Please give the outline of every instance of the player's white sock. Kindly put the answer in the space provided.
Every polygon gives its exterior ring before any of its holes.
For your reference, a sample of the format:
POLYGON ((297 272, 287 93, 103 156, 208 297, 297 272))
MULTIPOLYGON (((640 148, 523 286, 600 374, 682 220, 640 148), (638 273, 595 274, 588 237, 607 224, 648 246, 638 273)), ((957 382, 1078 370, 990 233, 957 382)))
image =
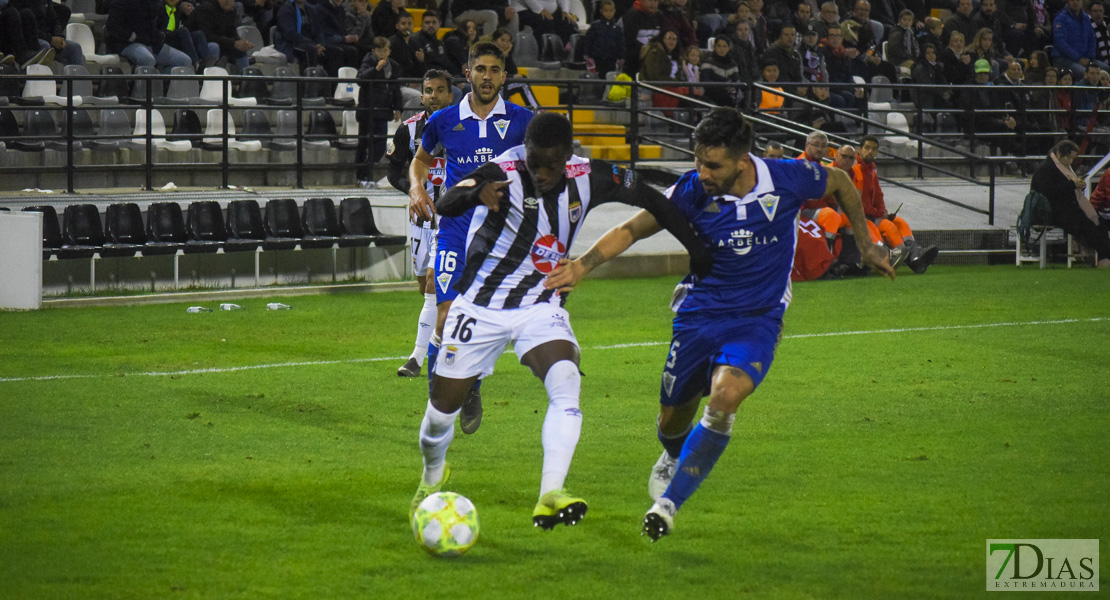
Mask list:
POLYGON ((425 484, 433 485, 439 482, 443 476, 446 452, 454 436, 454 424, 459 411, 448 414, 442 412, 435 408, 429 399, 425 414, 420 427, 420 444, 424 462, 423 479, 425 484))
POLYGON ((542 441, 544 453, 540 491, 540 497, 551 491, 562 488, 581 432, 582 414, 579 408, 579 402, 581 386, 581 376, 577 366, 572 361, 564 360, 556 363, 550 367, 544 381, 549 397, 549 404, 542 430, 542 441))
POLYGON ((434 293, 430 294, 424 293, 424 303, 418 319, 418 329, 414 349, 410 357, 416 360, 422 367, 427 354, 428 345, 435 327, 437 313, 436 300, 436 296, 434 293))

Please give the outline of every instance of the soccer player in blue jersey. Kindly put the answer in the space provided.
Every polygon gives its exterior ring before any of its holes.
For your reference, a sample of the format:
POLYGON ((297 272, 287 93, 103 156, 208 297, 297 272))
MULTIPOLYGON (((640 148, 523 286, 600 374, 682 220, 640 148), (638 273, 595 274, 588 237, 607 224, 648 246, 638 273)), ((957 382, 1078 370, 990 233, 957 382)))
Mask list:
MULTIPOLYGON (((672 342, 662 376, 657 434, 664 450, 649 479, 649 493, 655 501, 643 520, 642 533, 656 540, 674 530, 674 515, 710 472, 728 443, 738 405, 754 391, 770 368, 781 332, 783 315, 791 298, 790 274, 794 255, 798 214, 804 199, 833 194, 857 231, 867 230, 859 194, 845 172, 799 160, 764 160, 751 155, 753 135, 751 127, 736 109, 720 108, 711 111, 695 130, 695 169, 684 174, 668 192, 670 199, 693 224, 713 255, 713 271, 705 278, 687 277, 678 288, 671 305, 675 312, 672 342), (699 422, 693 425, 702 398, 710 396, 699 422)), ((573 261, 564 261, 548 275, 547 288, 569 291, 588 271, 626 250, 636 241, 660 231, 660 225, 643 211, 608 232, 584 255, 573 261)), ((864 262, 881 275, 895 278, 886 254, 864 235, 856 238, 864 262)))
MULTIPOLYGON (((410 221, 415 222, 419 219, 430 220, 435 212, 433 202, 421 182, 427 181, 428 172, 434 160, 432 155, 443 150, 447 165, 446 187, 450 188, 476 168, 507 150, 523 143, 525 131, 533 115, 528 110, 506 102, 501 98, 500 91, 506 80, 505 57, 497 46, 491 43, 478 43, 470 51, 467 77, 473 89, 456 105, 440 110, 431 117, 425 127, 421 144, 410 165, 410 221)), ((428 352, 429 374, 431 378, 435 366, 448 309, 458 293, 454 288, 458 277, 464 270, 468 232, 473 214, 473 208, 461 216, 440 218, 434 276, 437 299, 437 323, 428 352)), ((482 411, 477 382, 460 415, 460 426, 464 433, 473 433, 480 426, 482 411)))

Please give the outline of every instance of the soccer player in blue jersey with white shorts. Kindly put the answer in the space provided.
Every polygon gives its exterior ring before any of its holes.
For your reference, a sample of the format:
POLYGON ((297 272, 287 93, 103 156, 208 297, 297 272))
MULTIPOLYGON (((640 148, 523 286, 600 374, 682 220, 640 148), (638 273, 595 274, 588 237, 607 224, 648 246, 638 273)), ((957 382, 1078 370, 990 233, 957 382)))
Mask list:
MULTIPOLYGON (((504 69, 505 57, 497 46, 491 43, 478 43, 470 51, 467 75, 473 89, 459 104, 440 110, 430 118, 424 129, 422 143, 410 165, 410 221, 430 220, 435 211, 432 200, 420 182, 426 181, 435 151, 443 149, 447 165, 446 187, 451 188, 473 170, 512 147, 522 145, 527 126, 533 115, 527 109, 505 102, 499 94, 507 76, 504 69)), ((437 299, 437 322, 428 353, 429 378, 435 367, 447 312, 458 293, 454 288, 458 277, 465 267, 466 241, 474 209, 458 217, 440 218, 434 276, 437 299)), ((460 415, 460 426, 464 433, 473 433, 480 425, 482 413, 481 400, 476 383, 460 415)))
MULTIPOLYGON (((859 194, 845 172, 801 160, 764 160, 750 155, 754 132, 738 110, 721 107, 710 112, 695 130, 695 169, 684 174, 668 192, 670 199, 692 223, 713 255, 713 270, 706 278, 687 277, 677 289, 671 306, 675 311, 672 342, 662 376, 657 434, 664 450, 649 479, 649 493, 655 502, 644 518, 641 532, 655 540, 673 531, 675 514, 705 479, 727 446, 738 407, 762 381, 771 366, 781 333, 783 315, 791 298, 790 274, 794 256, 798 216, 803 200, 833 194, 857 231, 867 230, 859 194), (702 397, 710 396, 699 421, 694 424, 702 397)), ((569 291, 588 271, 626 250, 636 241, 656 233, 661 227, 644 211, 608 232, 582 258, 564 262, 548 275, 547 288, 569 291)), ((891 280, 895 277, 886 254, 865 236, 856 237, 864 263, 891 280)))

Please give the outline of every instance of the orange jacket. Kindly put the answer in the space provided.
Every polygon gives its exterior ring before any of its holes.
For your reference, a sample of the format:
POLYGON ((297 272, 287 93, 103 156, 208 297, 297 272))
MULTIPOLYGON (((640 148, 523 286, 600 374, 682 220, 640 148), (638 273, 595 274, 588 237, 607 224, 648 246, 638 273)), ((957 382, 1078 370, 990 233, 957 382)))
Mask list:
POLYGON ((857 161, 853 169, 855 184, 860 193, 865 214, 869 219, 886 218, 887 214, 883 193, 878 180, 876 167, 874 162, 857 161))

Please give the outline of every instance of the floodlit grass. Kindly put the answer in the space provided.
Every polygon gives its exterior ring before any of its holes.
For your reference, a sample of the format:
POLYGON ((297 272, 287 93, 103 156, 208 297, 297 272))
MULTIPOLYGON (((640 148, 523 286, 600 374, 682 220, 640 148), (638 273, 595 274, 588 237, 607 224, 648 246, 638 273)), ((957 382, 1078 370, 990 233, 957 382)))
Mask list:
POLYGON ((412 540, 406 513, 421 470, 416 435, 426 400, 426 381, 396 378, 395 371, 411 348, 421 298, 415 292, 243 300, 244 311, 186 314, 185 304, 0 313, 0 597, 16 599, 83 598, 828 598, 963 598, 984 595, 986 538, 1109 538, 1110 418, 1110 275, 1088 269, 946 268, 887 282, 874 278, 797 285, 776 362, 763 387, 742 406, 731 445, 707 482, 679 514, 676 534, 653 545, 639 535, 648 471, 660 452, 654 431, 658 379, 669 337, 671 279, 586 281, 568 303, 582 347, 584 430, 567 485, 591 503, 582 524, 545 533, 530 527, 541 462, 539 434, 546 403, 541 384, 508 353, 484 387, 486 413, 480 432, 454 438, 450 487, 475 501, 482 521, 481 537, 469 554, 455 560, 429 558, 412 540), (292 304, 292 311, 265 312, 268 299, 292 304))

